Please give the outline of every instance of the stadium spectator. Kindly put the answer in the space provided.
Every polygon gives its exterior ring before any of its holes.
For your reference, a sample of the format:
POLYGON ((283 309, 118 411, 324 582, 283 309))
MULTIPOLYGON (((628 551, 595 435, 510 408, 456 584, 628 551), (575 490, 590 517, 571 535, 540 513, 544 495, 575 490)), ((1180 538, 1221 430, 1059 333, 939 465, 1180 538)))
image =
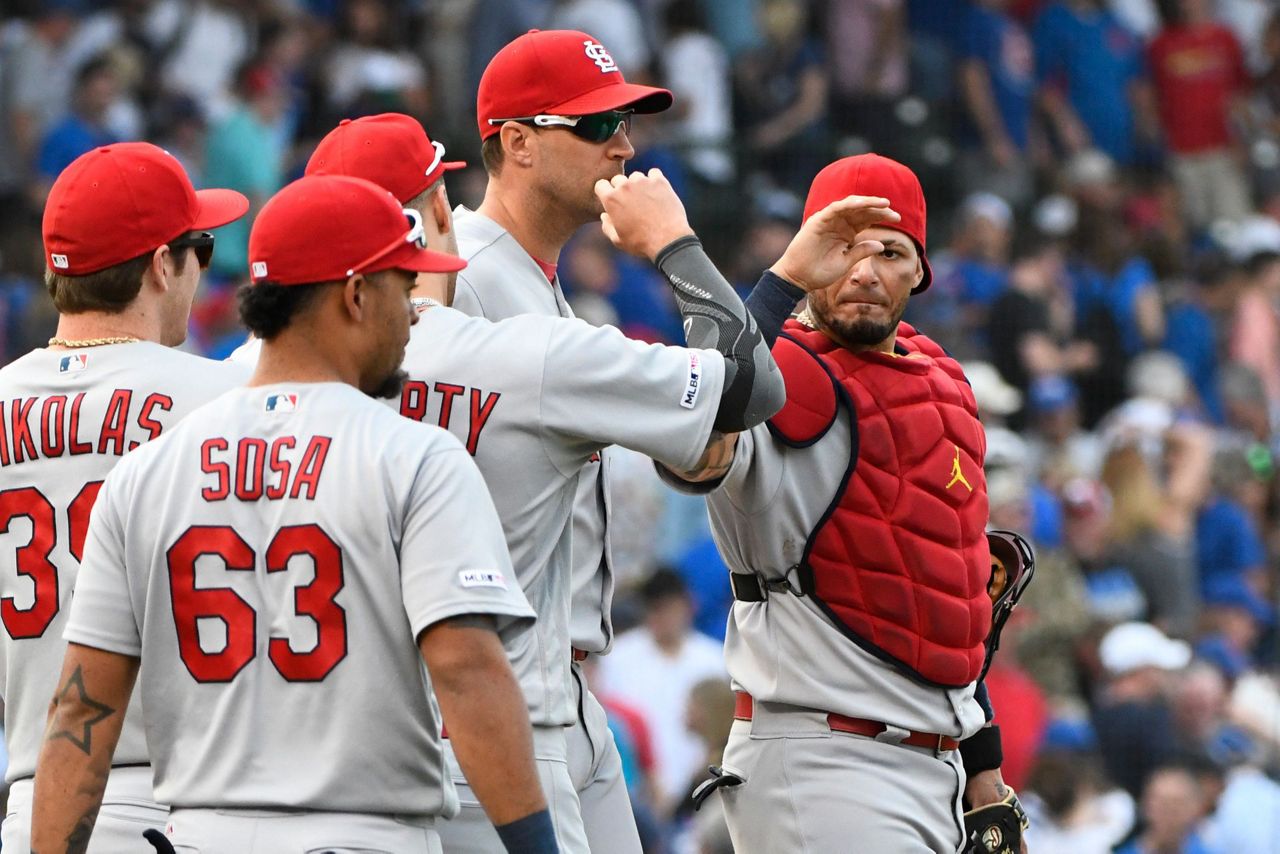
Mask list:
POLYGON ((286 83, 271 66, 251 64, 240 71, 238 82, 239 97, 234 111, 211 128, 207 141, 205 179, 219 186, 235 189, 249 197, 251 205, 249 216, 220 231, 210 270, 228 279, 243 279, 248 269, 248 246, 249 226, 257 211, 284 183, 285 132, 280 123, 287 103, 286 83))
POLYGON ((824 28, 830 72, 831 118, 838 132, 860 136, 867 148, 893 157, 901 142, 894 138, 893 108, 896 102, 907 94, 910 81, 908 52, 909 48, 905 0, 829 0, 824 28))
POLYGON ((343 26, 340 31, 341 39, 329 58, 325 71, 325 87, 329 111, 335 119, 391 111, 402 112, 426 119, 430 106, 427 75, 423 62, 405 46, 405 24, 402 6, 389 0, 350 0, 344 5, 343 26))
POLYGON ((625 0, 553 0, 546 25, 547 29, 575 30, 590 33, 608 46, 611 57, 629 81, 644 83, 651 77, 650 69, 651 55, 641 18, 634 4, 625 0))
POLYGON ((45 134, 40 144, 38 158, 40 176, 46 187, 76 158, 94 148, 118 141, 106 124, 108 110, 119 94, 119 81, 110 59, 104 56, 87 63, 77 73, 73 91, 71 112, 53 124, 45 134))
POLYGON ((1184 766, 1171 765, 1155 769, 1143 788, 1141 802, 1143 830, 1135 840, 1115 850, 1118 854, 1212 854, 1195 831, 1205 814, 1205 794, 1193 772, 1184 766))
POLYGON ((689 172, 704 184, 719 185, 729 182, 736 172, 730 147, 733 140, 732 81, 728 52, 707 32, 703 0, 684 0, 667 4, 664 21, 668 40, 659 56, 665 86, 675 94, 675 103, 670 111, 672 142, 676 145, 689 172))
POLYGON ((1144 77, 1142 47, 1138 37, 1121 24, 1101 0, 1057 0, 1046 7, 1036 21, 1033 32, 1041 100, 1059 144, 1069 152, 1077 152, 1094 145, 1122 165, 1131 165, 1137 158, 1139 129, 1150 138, 1155 127, 1149 87, 1144 77))
POLYGON ((764 44, 743 55, 735 64, 735 118, 750 170, 762 170, 778 185, 801 195, 825 157, 829 83, 823 50, 809 34, 809 5, 801 0, 762 0, 759 8, 764 44))
POLYGON ((1130 833, 1135 817, 1135 805, 1132 797, 1122 790, 1113 788, 1106 778, 1092 744, 1073 744, 1046 751, 1039 758, 1028 783, 1025 804, 1032 821, 1027 835, 1028 849, 1039 854, 1106 854, 1130 833))
POLYGON ((1036 84, 1034 51, 1026 28, 1008 13, 1011 0, 974 0, 962 30, 958 79, 970 127, 968 131, 974 142, 961 160, 964 186, 972 190, 988 190, 1019 206, 1028 202, 1034 189, 1032 168, 1034 99, 1036 84))
POLYGON ((1280 410, 1280 309, 1277 302, 1280 297, 1280 252, 1262 251, 1252 255, 1245 264, 1247 278, 1237 300, 1234 320, 1230 336, 1230 355, 1234 362, 1252 369, 1262 381, 1272 411, 1280 410))
POLYGON ((1164 138, 1171 157, 1170 167, 1176 180, 1192 226, 1202 229, 1218 219, 1240 221, 1251 211, 1248 187, 1234 147, 1231 122, 1250 83, 1241 48, 1229 29, 1213 21, 1211 0, 1162 0, 1162 15, 1166 23, 1149 47, 1148 59, 1164 138))
POLYGON ((1136 798, 1141 794, 1144 782, 1153 770, 1174 757, 1175 745, 1172 712, 1168 697, 1172 674, 1184 668, 1190 660, 1190 649, 1184 642, 1171 639, 1150 623, 1127 622, 1113 628, 1102 638, 1098 655, 1106 676, 1091 718, 1107 771, 1111 779, 1136 798))
POLYGON ((685 727, 684 716, 691 691, 698 682, 708 678, 727 679, 720 644, 691 630, 693 610, 684 582, 672 570, 660 569, 646 580, 641 589, 645 610, 643 625, 617 637, 612 652, 600 661, 601 686, 605 693, 635 707, 644 715, 653 735, 657 764, 658 811, 667 814, 700 763, 704 750, 685 727))

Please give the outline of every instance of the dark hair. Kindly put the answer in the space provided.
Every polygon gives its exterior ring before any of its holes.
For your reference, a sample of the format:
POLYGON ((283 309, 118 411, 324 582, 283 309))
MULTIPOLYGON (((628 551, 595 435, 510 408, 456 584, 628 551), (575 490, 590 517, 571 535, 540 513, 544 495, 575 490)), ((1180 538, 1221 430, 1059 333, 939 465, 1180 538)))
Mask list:
MULTIPOLYGON (((139 294, 144 274, 149 266, 155 249, 134 258, 92 273, 76 276, 62 274, 47 268, 44 276, 45 286, 59 314, 75 314, 92 311, 116 314, 125 310, 139 294)), ((175 250, 170 247, 174 259, 175 271, 179 275, 184 271, 189 253, 185 249, 175 250)))
POLYGON ((74 90, 78 91, 96 78, 100 76, 114 73, 114 65, 110 56, 104 53, 95 56, 83 64, 76 73, 74 81, 74 90))
POLYGON ((497 175, 500 171, 504 161, 504 151, 502 146, 500 133, 496 133, 482 142, 481 155, 483 165, 488 175, 497 175))
POLYGON ((673 34, 686 31, 705 31, 707 28, 703 6, 701 0, 682 0, 682 2, 674 2, 668 3, 664 15, 664 22, 668 31, 673 34))
POLYGON ((646 606, 652 606, 664 601, 672 599, 687 599, 689 595, 687 587, 682 577, 675 571, 669 568, 659 568, 644 581, 640 588, 641 597, 646 606))
POLYGON ((237 292, 239 314, 242 324, 259 339, 270 340, 288 327, 296 315, 312 303, 324 288, 337 283, 331 282, 284 286, 270 281, 242 285, 237 292))

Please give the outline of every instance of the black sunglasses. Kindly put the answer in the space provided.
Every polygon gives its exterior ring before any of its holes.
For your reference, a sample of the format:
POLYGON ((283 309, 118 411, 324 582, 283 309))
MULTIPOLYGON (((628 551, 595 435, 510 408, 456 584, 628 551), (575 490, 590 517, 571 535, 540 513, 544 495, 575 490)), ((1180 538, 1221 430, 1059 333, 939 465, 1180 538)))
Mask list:
POLYGON ((603 143, 612 138, 620 127, 629 134, 634 110, 612 110, 603 112, 577 116, 567 116, 544 114, 532 116, 488 120, 490 125, 498 125, 508 120, 538 127, 563 127, 578 137, 593 143, 603 143))
POLYGON ((210 264, 214 249, 214 236, 208 231, 179 237, 169 244, 171 250, 177 252, 187 248, 194 249, 201 270, 207 270, 210 264))

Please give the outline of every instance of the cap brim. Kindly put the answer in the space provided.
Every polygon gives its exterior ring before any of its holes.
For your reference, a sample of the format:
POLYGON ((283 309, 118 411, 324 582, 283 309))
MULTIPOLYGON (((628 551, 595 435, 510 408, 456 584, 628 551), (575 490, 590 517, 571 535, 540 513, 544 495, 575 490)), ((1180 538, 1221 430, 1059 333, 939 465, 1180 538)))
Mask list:
POLYGON ((620 83, 604 86, 548 108, 543 112, 570 116, 585 115, 612 110, 629 109, 639 114, 650 114, 664 111, 672 106, 674 98, 670 90, 629 83, 620 83))
POLYGON ((246 196, 236 191, 227 189, 208 189, 195 191, 199 207, 195 219, 191 226, 190 231, 205 231, 225 225, 245 215, 249 208, 249 201, 246 196))
MULTIPOLYGON (((426 175, 424 189, 434 183, 447 172, 463 169, 467 167, 467 163, 463 161, 445 161, 438 164, 434 170, 426 175)), ((407 199, 402 201, 407 202, 407 199)))
POLYGON ((427 249, 419 249, 410 243, 390 254, 370 268, 370 272, 391 269, 400 269, 412 272, 435 273, 455 272, 464 269, 467 265, 466 261, 458 256, 427 249))

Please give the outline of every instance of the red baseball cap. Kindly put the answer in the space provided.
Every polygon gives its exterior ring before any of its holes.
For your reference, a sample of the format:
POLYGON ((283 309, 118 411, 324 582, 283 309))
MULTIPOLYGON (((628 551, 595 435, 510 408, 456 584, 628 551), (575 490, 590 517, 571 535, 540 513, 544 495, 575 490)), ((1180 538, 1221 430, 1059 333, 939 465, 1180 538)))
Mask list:
POLYGON ((465 162, 444 160, 445 146, 430 139, 419 121, 401 113, 385 113, 356 119, 345 119, 322 139, 306 166, 305 175, 345 175, 367 179, 388 190, 402 203, 406 203, 428 188, 447 171, 465 168, 465 162))
POLYGON ((804 209, 805 220, 834 202, 851 195, 887 198, 893 210, 900 214, 901 219, 895 223, 883 222, 876 225, 900 231, 913 239, 920 254, 924 277, 911 293, 918 293, 928 288, 932 280, 931 268, 925 254, 926 240, 926 202, 918 178, 910 168, 896 161, 876 154, 868 153, 840 159, 822 169, 812 182, 804 209))
POLYGON ((332 175, 306 176, 286 186, 265 204, 253 224, 249 241, 250 272, 253 283, 268 281, 285 286, 346 280, 350 275, 396 269, 414 272, 453 272, 464 268, 467 262, 456 256, 425 249, 420 214, 403 208, 389 191, 363 178, 332 175))
POLYGON ((179 160, 151 143, 131 142, 99 147, 76 158, 56 179, 47 199, 42 226, 46 265, 56 273, 77 276, 93 273, 146 254, 188 232, 211 230, 244 216, 250 204, 244 195, 228 189, 195 190, 179 160))
POLYGON ((627 83, 612 57, 598 40, 583 32, 570 30, 531 30, 503 47, 490 61, 482 76, 477 97, 477 115, 481 140, 500 132, 501 123, 491 125, 491 120, 531 117, 540 114, 579 116, 625 108, 640 113, 656 113, 668 109, 673 103, 672 93, 665 89, 627 83))

